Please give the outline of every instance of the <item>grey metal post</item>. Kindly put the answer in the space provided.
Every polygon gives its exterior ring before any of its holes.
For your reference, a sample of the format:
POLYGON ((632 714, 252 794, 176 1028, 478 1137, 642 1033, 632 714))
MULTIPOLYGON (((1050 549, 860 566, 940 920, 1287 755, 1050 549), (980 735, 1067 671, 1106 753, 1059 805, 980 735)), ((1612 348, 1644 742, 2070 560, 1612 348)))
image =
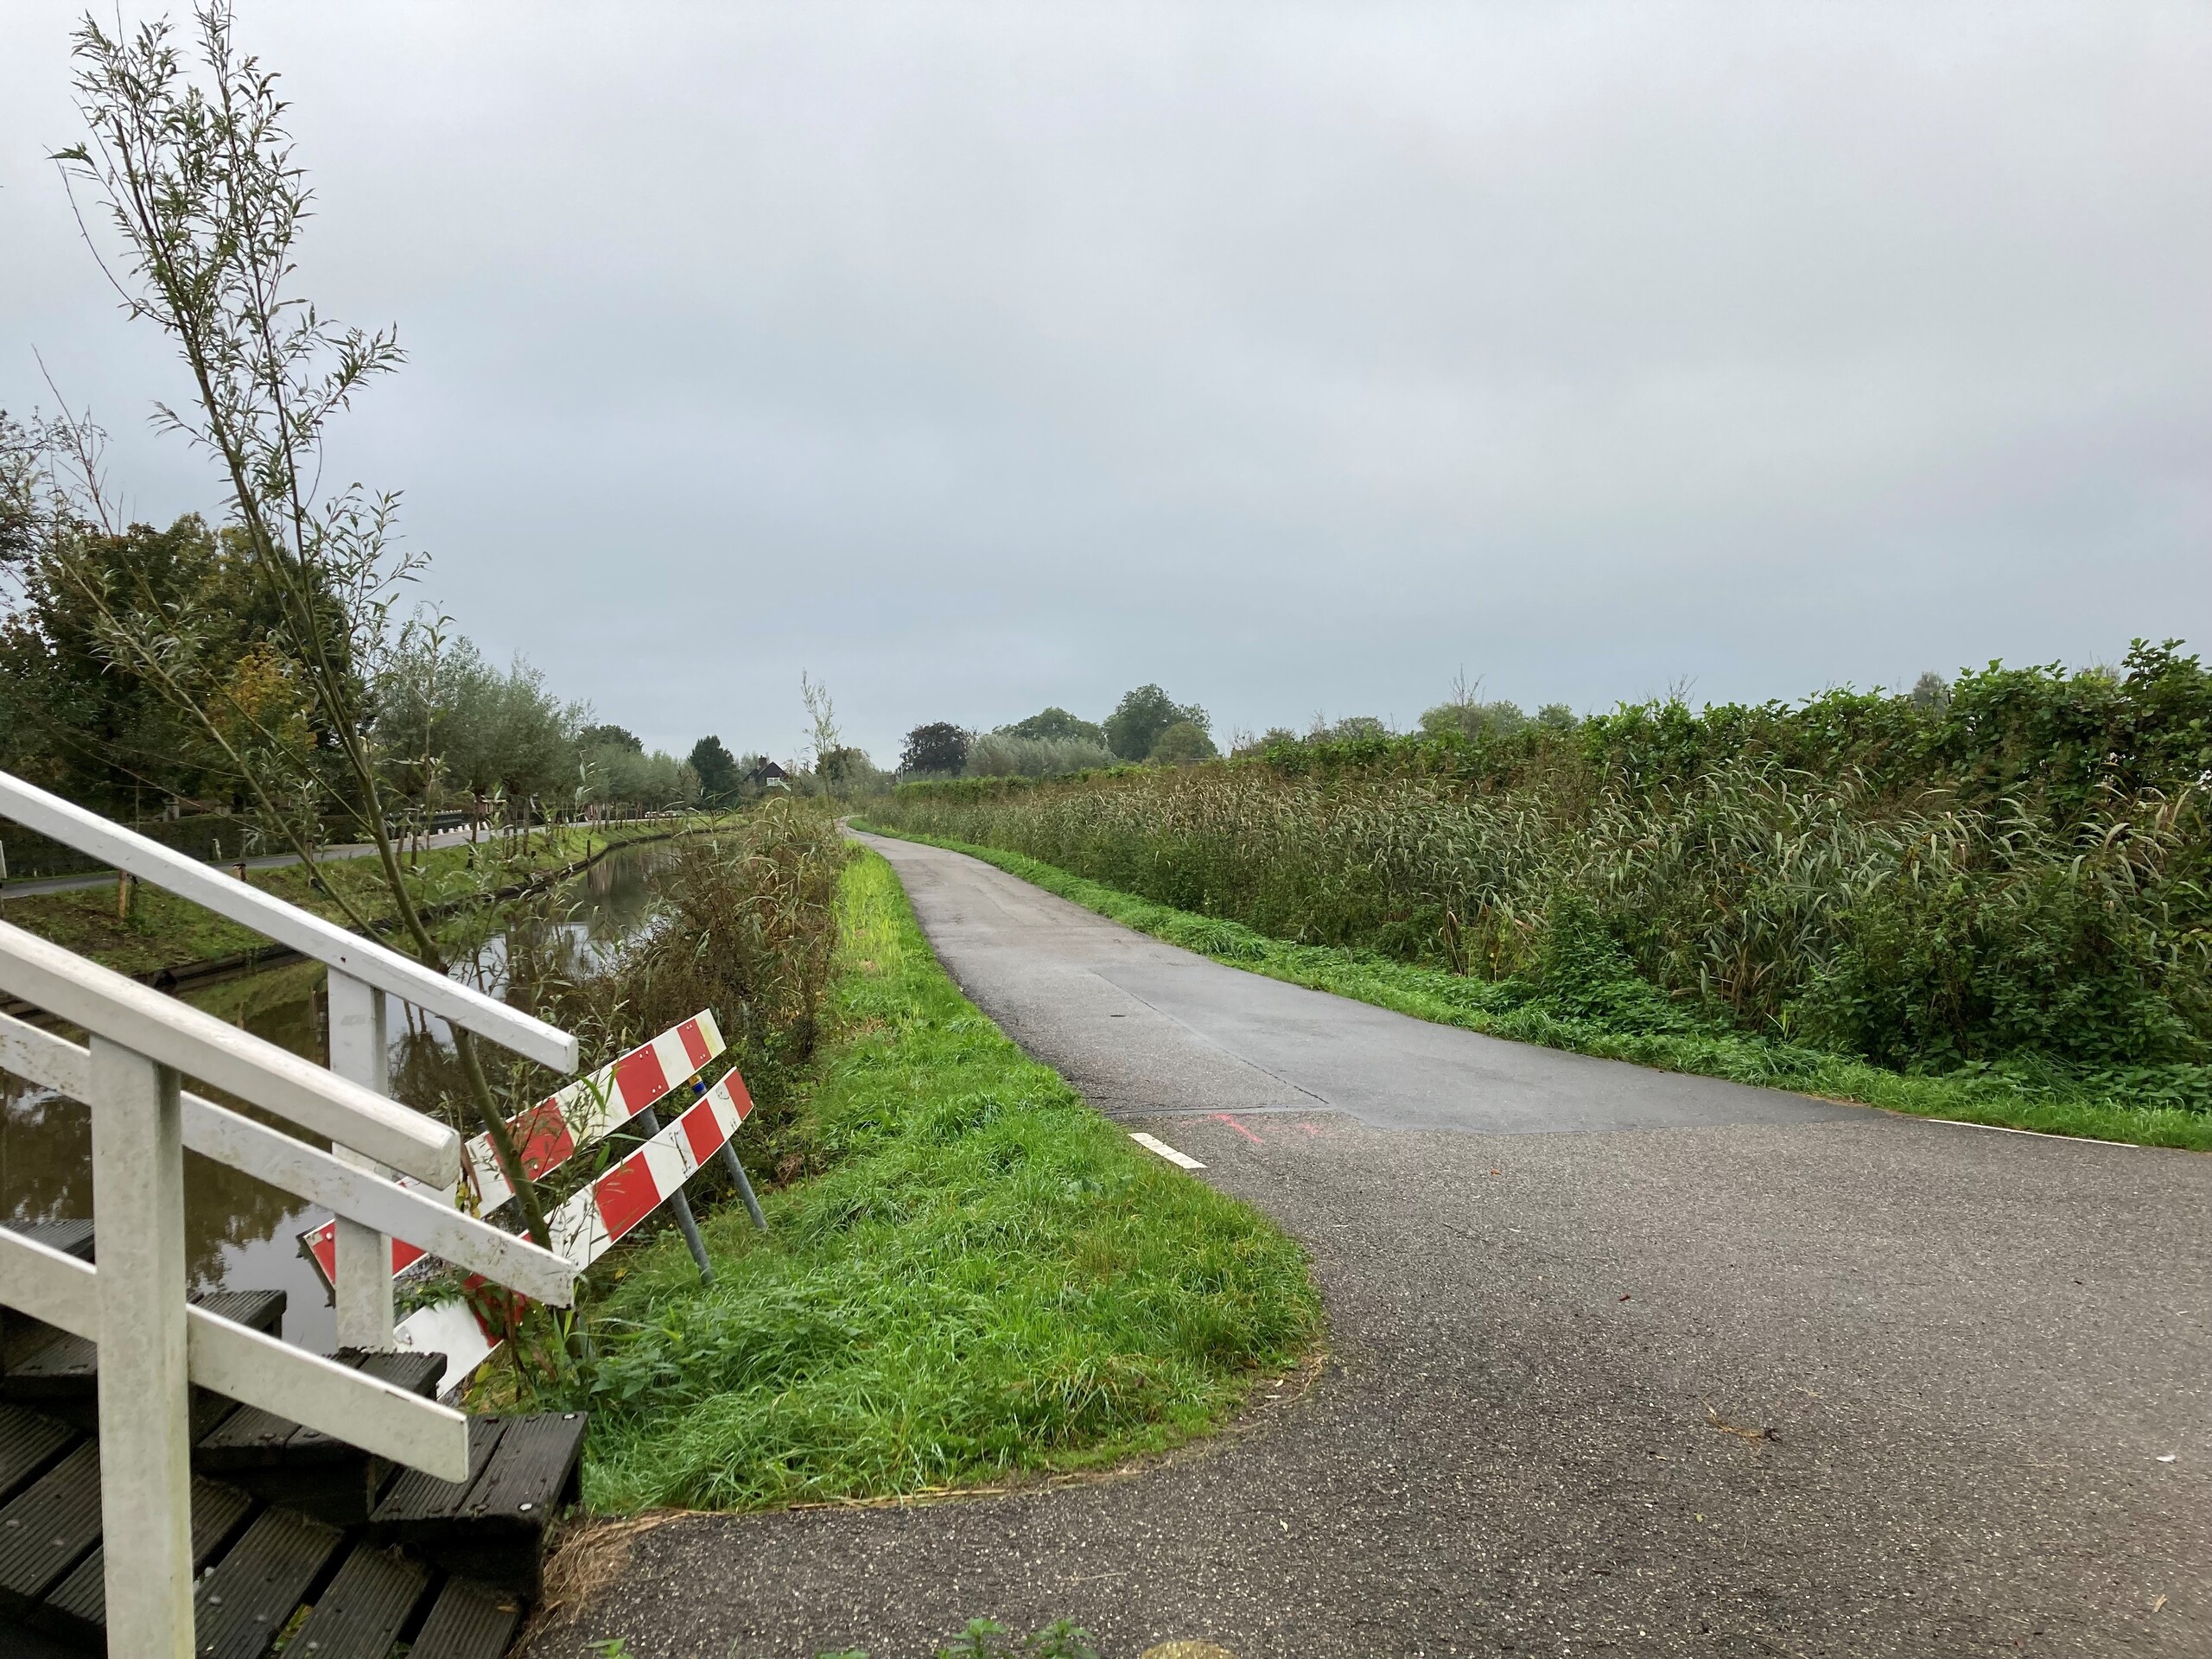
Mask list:
MULTIPOLYGON (((385 1351, 395 1346, 395 1311, 390 1237, 340 1217, 335 1222, 335 1289, 337 1338, 340 1346, 385 1351)), ((327 975, 330 1071, 382 1095, 389 1095, 386 993, 334 968, 327 975)), ((358 1167, 387 1179, 392 1172, 347 1147, 333 1146, 334 1154, 358 1167)))
POLYGON ((765 1230, 767 1224, 763 1212, 741 1163, 731 1143, 726 1140, 720 1150, 720 1154, 728 1171, 731 1175, 751 1218, 757 1228, 765 1230))
POLYGON ((187 1291, 181 1102, 176 1072, 94 1033, 90 1039, 99 1329, 98 1417, 100 1432, 106 1625, 109 1651, 155 1659, 189 1659, 194 1649, 188 1403, 187 1291))
MULTIPOLYGON (((671 1197, 670 1203, 701 1276, 702 1284, 712 1285, 715 1275, 694 1216, 683 1187, 679 1185, 671 1197)), ((648 1108, 635 1116, 648 1138, 658 1134, 661 1127, 656 1110, 648 1108)))

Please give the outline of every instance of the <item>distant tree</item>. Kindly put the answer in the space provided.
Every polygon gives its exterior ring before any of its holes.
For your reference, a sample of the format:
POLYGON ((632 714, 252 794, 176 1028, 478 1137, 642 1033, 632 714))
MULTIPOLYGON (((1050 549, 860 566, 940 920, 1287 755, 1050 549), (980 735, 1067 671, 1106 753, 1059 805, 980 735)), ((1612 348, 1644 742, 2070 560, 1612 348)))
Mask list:
POLYGON ((970 740, 969 733, 952 722, 940 721, 916 727, 906 736, 899 769, 906 776, 945 775, 957 776, 964 769, 970 740))
POLYGON ((716 734, 700 738, 690 753, 687 762, 698 778, 702 799, 719 805, 734 798, 746 775, 736 758, 725 747, 716 734))
POLYGON ((802 672, 802 700, 810 719, 812 770, 825 782, 834 784, 836 779, 829 762, 831 757, 844 747, 833 702, 825 683, 814 681, 804 669, 802 672))
POLYGON ((1576 728, 1580 721, 1568 704, 1554 702, 1541 706, 1534 719, 1538 725, 1555 730, 1568 731, 1576 728))
POLYGON ((997 728, 998 734, 1019 738, 1044 741, 1080 740, 1102 746, 1106 741, 1101 726, 1084 720, 1057 706, 1052 706, 1016 723, 997 728))
POLYGON ((1211 729, 1211 718, 1199 705, 1177 705, 1157 683, 1149 683, 1126 693, 1102 729, 1108 746, 1116 755, 1126 760, 1141 761, 1150 757, 1154 744, 1171 726, 1187 721, 1203 733, 1211 729))
POLYGON ((1215 758, 1217 750, 1206 732, 1195 722, 1185 719, 1171 725, 1161 733, 1153 745, 1147 760, 1160 765, 1187 765, 1215 758))
POLYGON ((1951 697, 1949 684, 1942 675, 1930 670, 1920 676, 1909 695, 1910 702, 1921 708, 1939 713, 1948 708, 1951 697))
POLYGON ((1060 739, 1018 737, 1002 730, 976 737, 969 747, 965 771, 970 776, 1055 776, 1113 766, 1116 758, 1098 741, 1076 737, 1060 739))
POLYGON ((633 753, 641 753, 645 751, 642 741, 626 728, 615 724, 600 724, 587 727, 579 733, 578 741, 582 747, 609 747, 623 749, 633 753))
POLYGON ((1507 700, 1483 701, 1480 696, 1481 680, 1469 682, 1462 672, 1454 678, 1449 700, 1422 713, 1419 729, 1433 736, 1454 733, 1471 741, 1511 734, 1529 724, 1529 718, 1517 704, 1507 700))

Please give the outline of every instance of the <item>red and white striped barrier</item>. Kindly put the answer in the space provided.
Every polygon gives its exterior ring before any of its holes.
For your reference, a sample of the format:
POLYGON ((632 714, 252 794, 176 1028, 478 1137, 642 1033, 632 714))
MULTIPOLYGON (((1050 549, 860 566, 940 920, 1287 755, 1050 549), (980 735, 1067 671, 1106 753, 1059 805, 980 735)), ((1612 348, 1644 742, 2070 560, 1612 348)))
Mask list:
MULTIPOLYGON (((673 1122, 557 1208, 548 1218, 553 1249, 580 1268, 586 1268, 644 1221, 728 1141, 752 1110, 753 1102, 739 1072, 734 1066, 673 1122)), ((501 1345, 466 1297, 457 1297, 420 1309, 398 1324, 394 1338, 404 1348, 445 1353, 448 1363, 436 1389, 442 1394, 474 1374, 501 1345)))
POLYGON ((580 1268, 587 1268, 670 1198, 729 1140, 752 1109, 753 1103, 739 1072, 734 1067, 677 1118, 588 1186, 575 1193, 548 1218, 552 1249, 580 1268))
MULTIPOLYGON (((508 1121, 507 1128, 525 1174, 534 1182, 664 1097, 724 1051, 727 1045, 710 1011, 703 1010, 508 1121)), ((464 1167, 482 1216, 493 1212, 514 1195, 487 1134, 480 1134, 466 1143, 464 1167)), ((336 1253, 334 1222, 326 1222, 302 1235, 302 1240, 327 1284, 335 1284, 336 1253)), ((396 1238, 391 1247, 395 1276, 422 1258, 420 1248, 396 1238)))

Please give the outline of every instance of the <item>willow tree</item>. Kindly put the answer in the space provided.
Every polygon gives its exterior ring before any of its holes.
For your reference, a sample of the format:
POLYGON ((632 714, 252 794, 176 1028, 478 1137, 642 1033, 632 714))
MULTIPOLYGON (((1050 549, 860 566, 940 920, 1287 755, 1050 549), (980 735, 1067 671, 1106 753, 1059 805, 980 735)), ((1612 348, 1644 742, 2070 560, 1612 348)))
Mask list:
MULTIPOLYGON (((93 253, 132 319, 154 324, 170 340, 190 375, 191 399, 156 407, 156 421, 215 460, 228 487, 228 524, 275 616, 271 641, 294 665, 315 741, 291 743, 181 669, 210 619, 82 579, 102 613, 108 650, 192 717, 230 761, 261 819, 307 863, 317 889, 364 931, 368 918, 314 868, 321 825, 334 818, 371 843, 405 944, 435 972, 450 969, 405 878, 389 817, 399 798, 373 746, 371 687, 409 638, 397 603, 420 561, 397 543, 395 496, 323 486, 326 439, 333 421, 364 388, 404 360, 394 331, 346 327, 323 316, 296 287, 297 245, 314 200, 294 151, 275 75, 238 50, 228 0, 202 0, 195 13, 200 74, 189 74, 166 20, 111 35, 88 13, 74 35, 75 88, 86 140, 56 156, 93 253), (120 240, 120 257, 109 258, 85 216, 89 200, 120 240)), ((548 1242, 543 1209, 522 1170, 471 1036, 453 1032, 467 1093, 516 1192, 532 1238, 548 1242)), ((79 474, 97 498, 96 468, 79 474)))

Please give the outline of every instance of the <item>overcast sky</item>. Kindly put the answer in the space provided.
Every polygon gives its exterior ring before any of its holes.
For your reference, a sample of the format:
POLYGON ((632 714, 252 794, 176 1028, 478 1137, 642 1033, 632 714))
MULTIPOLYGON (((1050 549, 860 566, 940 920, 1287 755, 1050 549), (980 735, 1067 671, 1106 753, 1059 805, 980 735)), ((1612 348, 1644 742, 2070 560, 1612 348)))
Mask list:
MULTIPOLYGON (((303 277, 327 312, 398 327, 412 361, 346 421, 337 470, 400 491, 441 604, 494 657, 524 652, 564 691, 679 753, 703 730, 783 755, 798 747, 801 668, 828 681, 849 735, 888 761, 906 727, 940 717, 985 728, 1058 702, 1096 719, 1144 680, 1213 710, 1217 731, 1363 713, 1411 722, 1463 669, 1492 695, 1597 708, 1688 684, 1694 699, 1787 697, 1990 659, 2116 661, 2133 635, 2212 639, 2212 6, 2133 3, 1374 4, 597 4, 240 0, 243 40, 282 73, 320 199, 303 277)), ((157 337, 118 315, 41 156, 73 138, 64 4, 0 6, 0 407, 46 402, 32 352, 116 434, 116 480, 147 519, 219 503, 207 467, 143 416, 185 386, 157 337)))

